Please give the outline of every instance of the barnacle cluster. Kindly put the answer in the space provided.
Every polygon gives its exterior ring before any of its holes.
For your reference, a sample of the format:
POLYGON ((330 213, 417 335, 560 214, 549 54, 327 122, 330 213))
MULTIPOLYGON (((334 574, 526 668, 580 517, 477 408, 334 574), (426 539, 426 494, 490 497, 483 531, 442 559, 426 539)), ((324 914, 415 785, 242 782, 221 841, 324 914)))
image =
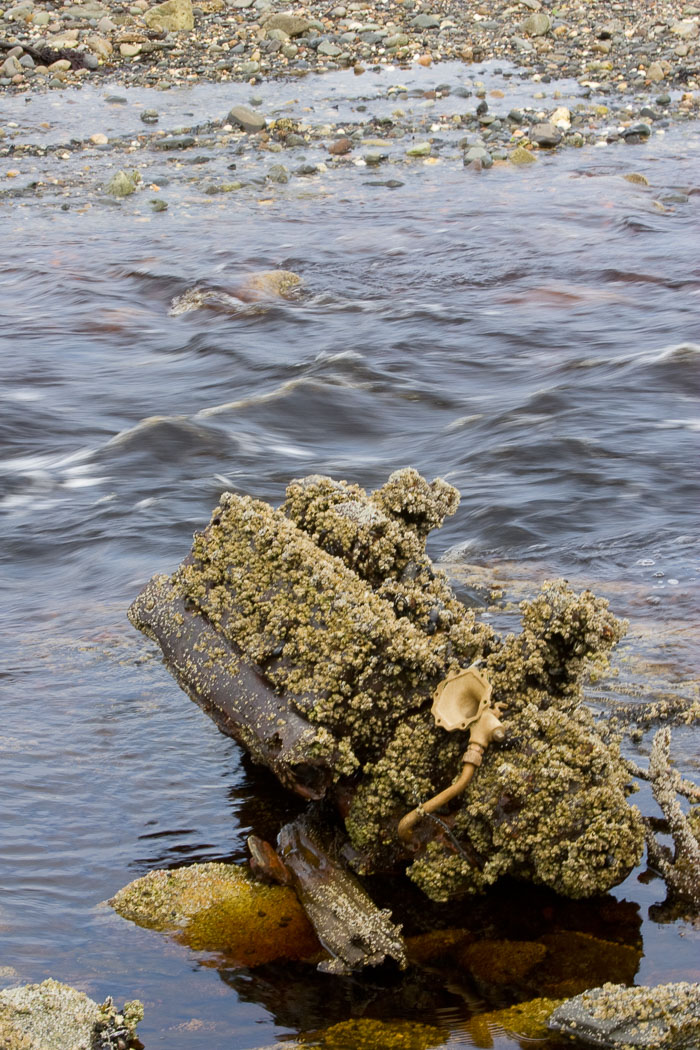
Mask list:
POLYGON ((522 632, 501 638, 457 600, 445 575, 436 570, 425 551, 426 538, 458 505, 458 492, 440 478, 430 484, 412 468, 396 472, 377 492, 317 475, 292 482, 279 511, 246 496, 224 493, 206 531, 195 536, 192 553, 172 579, 190 608, 202 613, 300 714, 321 731, 326 756, 334 755, 336 792, 359 871, 386 870, 407 857, 395 827, 406 812, 450 784, 459 771, 469 732, 447 733, 435 726, 429 709, 436 685, 449 673, 482 659, 494 689, 494 699, 507 705, 508 750, 491 747, 471 785, 444 816, 429 819, 407 875, 435 900, 481 891, 504 875, 528 879, 576 898, 603 892, 622 880, 641 855, 643 832, 638 814, 626 801, 628 774, 615 743, 605 742, 582 702, 582 678, 591 665, 602 662, 625 629, 605 603, 587 591, 577 595, 563 582, 545 583, 541 595, 522 605, 522 632))
POLYGON ((647 1047, 654 1050, 696 1050, 700 1033, 700 984, 683 983, 631 988, 611 983, 589 990, 555 1008, 547 1022, 550 1030, 580 1039, 588 1044, 603 1046, 619 1046, 622 1050, 647 1047))
POLYGON ((100 1004, 93 1001, 86 994, 56 980, 50 978, 40 983, 6 989, 0 992, 0 1046, 5 1050, 66 1050, 71 1047, 80 1050, 114 1050, 141 1045, 136 1036, 136 1029, 143 1016, 143 1005, 137 1000, 129 1002, 119 1011, 110 997, 100 1004))

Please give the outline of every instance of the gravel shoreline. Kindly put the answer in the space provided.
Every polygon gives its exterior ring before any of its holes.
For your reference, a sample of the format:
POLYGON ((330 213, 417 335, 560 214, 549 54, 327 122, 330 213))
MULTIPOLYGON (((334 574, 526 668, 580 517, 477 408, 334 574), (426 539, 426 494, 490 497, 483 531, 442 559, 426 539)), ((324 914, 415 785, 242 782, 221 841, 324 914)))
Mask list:
MULTIPOLYGON (((361 76, 387 64, 405 71, 406 91, 410 93, 417 70, 463 69, 465 87, 451 80, 420 92, 428 102, 451 95, 466 99, 460 111, 416 131, 399 108, 380 122, 363 119, 315 128, 301 119, 276 119, 262 109, 236 108, 205 129, 226 144, 242 137, 254 152, 304 147, 323 137, 327 162, 335 165, 357 160, 356 148, 368 142, 403 144, 402 156, 432 160, 441 152, 440 132, 458 133, 463 164, 481 170, 503 161, 528 165, 543 151, 620 141, 647 142, 673 123, 696 120, 700 111, 700 7, 663 2, 565 2, 557 6, 537 0, 489 0, 466 7, 451 0, 375 0, 371 2, 290 4, 288 0, 172 0, 152 7, 144 0, 126 4, 48 0, 21 0, 0 13, 0 93, 24 96, 27 100, 53 90, 90 84, 104 90, 144 86, 161 91, 204 83, 243 83, 251 86, 250 102, 259 107, 255 87, 281 78, 298 83, 310 74, 345 69, 361 76), (506 91, 488 90, 477 78, 480 65, 489 60, 504 64, 494 72, 530 82, 533 105, 510 109, 506 91), (537 89, 566 80, 576 88, 561 105, 557 91, 537 89)), ((178 130, 195 136, 173 141, 158 124, 158 109, 144 111, 138 149, 183 150, 197 144, 201 124, 178 130)), ((18 143, 11 123, 0 124, 0 159, 47 153, 47 148, 18 143)), ((128 145, 95 133, 55 148, 69 149, 128 145)), ((370 153, 364 160, 371 166, 381 163, 387 155, 370 153)), ((394 93, 399 107, 408 94, 394 93)))

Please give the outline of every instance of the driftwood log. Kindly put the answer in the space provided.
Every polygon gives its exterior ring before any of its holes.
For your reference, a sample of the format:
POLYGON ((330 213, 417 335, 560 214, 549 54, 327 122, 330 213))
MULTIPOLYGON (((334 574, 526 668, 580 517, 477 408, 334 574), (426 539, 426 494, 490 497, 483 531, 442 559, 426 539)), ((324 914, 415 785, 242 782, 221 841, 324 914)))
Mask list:
POLYGON ((339 857, 335 832, 318 813, 309 812, 283 827, 278 835, 278 850, 303 906, 323 945, 332 957, 331 961, 318 964, 321 971, 337 974, 348 974, 367 965, 377 965, 393 958, 403 969, 407 964, 405 947, 398 928, 392 921, 389 911, 378 909, 357 879, 349 871, 339 857))
POLYGON ((160 646, 167 666, 185 692, 212 718, 223 733, 230 736, 247 749, 255 761, 268 767, 286 787, 307 799, 318 799, 324 796, 332 778, 332 762, 325 758, 313 759, 313 747, 319 731, 293 709, 288 699, 275 693, 260 673, 248 663, 235 643, 225 638, 201 615, 190 608, 167 576, 156 576, 149 582, 130 608, 129 615, 132 623, 160 646))
MULTIPOLYGON (((624 879, 641 855, 644 831, 637 811, 626 803, 628 773, 615 745, 603 741, 582 701, 582 678, 590 660, 602 662, 625 628, 591 592, 576 594, 561 582, 547 584, 539 597, 522 605, 522 633, 502 638, 457 600, 445 576, 435 569, 425 551, 426 538, 458 505, 457 491, 439 479, 429 485, 416 471, 404 469, 373 493, 319 475, 293 482, 279 511, 246 496, 224 493, 205 531, 195 535, 192 551, 172 577, 155 576, 128 612, 132 623, 160 645, 167 666, 185 691, 284 785, 308 800, 326 799, 347 839, 341 854, 359 875, 402 869, 430 897, 439 901, 483 891, 504 875, 529 880, 575 898, 603 893, 624 879), (418 823, 406 842, 397 832, 402 817, 448 787, 459 776, 470 730, 445 731, 431 716, 432 695, 443 680, 472 664, 478 658, 498 703, 505 706, 506 750, 491 746, 466 792, 418 823)), ((399 934, 370 902, 317 824, 303 822, 282 831, 279 847, 322 941, 329 946, 339 969, 403 958, 399 934), (362 929, 382 932, 365 940, 362 929), (336 897, 323 895, 332 883, 336 897)))

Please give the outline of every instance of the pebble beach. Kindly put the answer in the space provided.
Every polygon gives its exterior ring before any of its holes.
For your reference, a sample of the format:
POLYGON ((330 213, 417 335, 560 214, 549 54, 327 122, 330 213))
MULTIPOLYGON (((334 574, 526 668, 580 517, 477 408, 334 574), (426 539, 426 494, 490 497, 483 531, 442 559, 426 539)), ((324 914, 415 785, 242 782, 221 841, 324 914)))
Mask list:
MULTIPOLYGON (((50 146, 18 140, 15 121, 0 125, 0 159, 60 150, 124 147, 129 153, 145 149, 182 151, 199 144, 196 134, 214 135, 218 146, 242 141, 256 153, 273 153, 314 145, 320 156, 275 166, 271 181, 284 181, 297 171, 308 176, 328 167, 360 162, 377 167, 397 148, 403 157, 434 161, 446 150, 477 171, 499 163, 531 164, 541 152, 594 144, 650 142, 673 124, 697 119, 700 98, 700 8, 669 3, 544 2, 537 0, 459 4, 451 0, 383 0, 373 2, 290 4, 284 0, 175 0, 154 6, 143 0, 131 4, 22 0, 0 12, 0 91, 30 101, 45 93, 88 86, 102 91, 106 100, 118 105, 122 88, 146 88, 165 93, 179 87, 230 83, 250 86, 248 102, 213 120, 174 129, 164 127, 157 104, 142 110, 140 134, 124 143, 98 129, 50 146), (256 87, 272 81, 290 81, 303 103, 304 81, 313 74, 344 71, 359 79, 384 68, 400 70, 403 80, 388 87, 389 110, 379 120, 363 116, 360 105, 353 120, 306 122, 296 114, 280 117, 267 113, 256 87), (530 93, 525 105, 511 105, 507 83, 524 82, 530 93), (417 97, 426 108, 419 123, 408 117, 404 103, 417 97), (499 87, 478 78, 484 62, 500 78, 499 87), (427 70, 438 76, 423 84, 427 70), (555 87, 568 84, 567 97, 555 87), (440 83, 439 70, 451 71, 440 83)), ((11 164, 4 174, 13 179, 22 169, 11 164)))

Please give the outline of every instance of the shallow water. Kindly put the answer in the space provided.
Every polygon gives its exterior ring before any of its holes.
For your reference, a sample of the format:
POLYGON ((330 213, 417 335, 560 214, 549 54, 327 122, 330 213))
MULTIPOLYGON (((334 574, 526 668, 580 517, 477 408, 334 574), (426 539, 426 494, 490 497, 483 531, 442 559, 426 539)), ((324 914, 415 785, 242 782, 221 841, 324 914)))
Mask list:
MULTIPOLYGON (((141 1034, 147 1048, 248 1048, 360 1014, 438 1021, 469 1046, 464 1021, 484 1000, 435 977, 420 984, 343 981, 287 965, 242 972, 126 923, 100 904, 128 881, 153 868, 197 860, 243 859, 248 831, 271 835, 295 808, 177 688, 148 644, 125 623, 125 608, 152 572, 175 568, 224 487, 279 503, 289 478, 319 471, 374 487, 403 464, 446 477, 463 493, 460 511, 431 542, 458 580, 474 565, 528 588, 557 573, 609 595, 616 611, 633 621, 618 683, 590 696, 599 705, 626 685, 690 695, 697 689, 699 548, 697 527, 700 327, 698 127, 687 125, 645 145, 565 152, 520 171, 506 165, 479 176, 450 161, 401 167, 400 185, 391 192, 364 168, 344 169, 262 192, 251 185, 234 198, 208 197, 173 177, 169 212, 155 216, 139 201, 61 211, 55 199, 4 202, 0 298, 4 322, 0 481, 3 594, 2 846, 0 859, 3 984, 59 977, 97 997, 141 998, 147 1006, 141 1034), (170 300, 198 281, 228 287, 252 270, 282 267, 301 273, 306 298, 233 317, 207 310, 169 317, 170 300), (624 181, 630 170, 647 175, 649 187, 624 181)), ((614 895, 636 908, 644 949, 636 981, 698 980, 698 933, 683 922, 659 925, 647 913, 664 895, 660 881, 640 882, 636 871, 614 895)), ((674 751, 685 773, 698 778, 697 731, 674 731, 674 751)), ((208 88, 209 119, 224 113, 232 97, 208 88)), ((185 99, 173 100, 171 126, 188 124, 185 99)), ((29 141, 41 122, 13 113, 29 141)), ((515 1045, 495 1035, 496 1048, 515 1045)))

